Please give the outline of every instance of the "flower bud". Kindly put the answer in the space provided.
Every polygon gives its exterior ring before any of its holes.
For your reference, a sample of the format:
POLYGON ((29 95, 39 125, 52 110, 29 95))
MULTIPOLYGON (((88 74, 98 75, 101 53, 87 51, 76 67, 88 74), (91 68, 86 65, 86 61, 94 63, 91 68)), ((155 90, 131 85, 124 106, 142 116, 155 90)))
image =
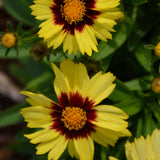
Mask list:
POLYGON ((6 47, 6 48, 10 48, 16 45, 16 39, 17 41, 15 34, 11 33, 7 32, 9 33, 6 33, 2 36, 1 41, 2 45, 6 47))
POLYGON ((154 78, 151 84, 152 90, 154 92, 158 94, 160 93, 160 77, 155 77, 157 78, 154 78))
POLYGON ((50 52, 51 54, 51 49, 47 47, 47 45, 43 42, 42 41, 38 43, 30 50, 30 54, 33 54, 34 55, 33 59, 36 61, 42 60, 41 59, 45 56, 49 56, 50 52))
POLYGON ((160 58, 160 43, 159 41, 155 47, 154 51, 158 58, 160 58))
POLYGON ((117 23, 120 23, 124 21, 125 17, 124 13, 120 11, 119 12, 119 17, 116 19, 117 23))

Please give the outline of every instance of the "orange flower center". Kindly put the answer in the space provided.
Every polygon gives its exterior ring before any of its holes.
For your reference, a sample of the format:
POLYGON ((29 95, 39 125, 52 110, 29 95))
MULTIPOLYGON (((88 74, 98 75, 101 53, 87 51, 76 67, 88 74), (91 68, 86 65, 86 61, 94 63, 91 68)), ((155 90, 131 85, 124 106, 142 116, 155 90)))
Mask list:
POLYGON ((87 117, 86 118, 86 114, 85 110, 84 112, 82 108, 74 107, 67 107, 63 110, 62 115, 61 122, 62 120, 66 128, 68 128, 70 130, 75 129, 73 130, 78 130, 82 128, 86 123, 87 117))
POLYGON ((75 23, 79 21, 83 20, 83 16, 85 15, 86 7, 85 8, 85 3, 81 2, 83 1, 77 0, 64 0, 65 5, 61 7, 61 9, 62 15, 69 24, 72 24, 73 22, 75 23))

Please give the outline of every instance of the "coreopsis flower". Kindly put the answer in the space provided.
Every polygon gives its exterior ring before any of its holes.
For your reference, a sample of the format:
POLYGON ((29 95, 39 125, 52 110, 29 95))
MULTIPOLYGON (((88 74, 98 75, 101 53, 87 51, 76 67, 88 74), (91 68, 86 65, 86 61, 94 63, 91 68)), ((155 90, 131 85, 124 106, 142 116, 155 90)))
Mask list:
POLYGON ((127 143, 125 145, 125 149, 127 160, 160 160, 160 130, 156 129, 155 129, 150 137, 150 135, 147 135, 146 140, 142 135, 141 137, 137 139, 135 138, 134 142, 131 143, 127 141, 127 143))
POLYGON ((158 94, 160 93, 160 77, 155 77, 157 78, 154 78, 151 84, 152 91, 158 94))
POLYGON ((17 38, 16 37, 14 33, 7 32, 9 33, 6 33, 2 36, 1 41, 2 45, 6 47, 7 48, 11 48, 16 45, 17 38))
POLYGON ((47 43, 49 48, 53 45, 54 49, 58 47, 63 43, 63 48, 64 52, 68 50, 70 55, 73 51, 76 55, 79 50, 83 55, 85 52, 89 55, 91 55, 93 50, 97 52, 97 42, 96 37, 104 41, 107 41, 107 39, 112 39, 112 35, 111 35, 110 31, 115 31, 112 27, 116 24, 116 20, 121 17, 121 13, 117 7, 120 0, 34 0, 35 4, 31 6, 32 11, 32 15, 36 16, 36 19, 41 20, 46 20, 38 26, 42 29, 38 32, 40 38, 41 36, 47 43))
POLYGON ((55 74, 54 87, 57 97, 59 104, 41 94, 37 94, 26 91, 20 92, 30 98, 26 98, 27 102, 31 104, 31 107, 28 107, 21 110, 21 112, 24 117, 26 122, 28 122, 28 127, 33 128, 42 128, 41 130, 31 134, 25 135, 27 138, 31 139, 30 143, 38 144, 36 148, 37 150, 37 154, 43 154, 48 152, 48 158, 49 160, 53 159, 56 160, 60 157, 64 150, 68 148, 68 151, 71 157, 75 157, 81 160, 92 160, 94 155, 94 141, 106 147, 110 145, 114 146, 119 137, 130 136, 131 134, 127 128, 129 124, 125 120, 129 117, 122 110, 111 105, 98 105, 100 102, 111 94, 115 87, 113 83, 115 76, 110 72, 103 74, 100 71, 91 78, 89 78, 87 71, 85 66, 81 63, 77 64, 69 59, 61 61, 63 62, 60 65, 60 69, 54 64, 52 64, 53 69, 55 74))
POLYGON ((155 47, 154 50, 155 55, 156 54, 159 59, 160 57, 160 42, 158 42, 155 47))

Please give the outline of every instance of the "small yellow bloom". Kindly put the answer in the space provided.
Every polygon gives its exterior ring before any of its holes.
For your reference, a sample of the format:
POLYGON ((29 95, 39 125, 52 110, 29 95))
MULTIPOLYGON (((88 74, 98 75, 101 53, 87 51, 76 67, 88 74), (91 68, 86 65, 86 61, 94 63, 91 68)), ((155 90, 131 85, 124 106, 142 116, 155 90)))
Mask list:
POLYGON ((29 97, 27 101, 32 106, 21 109, 21 114, 23 115, 26 122, 28 122, 28 127, 33 128, 42 128, 41 130, 31 134, 25 136, 31 140, 30 142, 34 144, 38 144, 36 148, 37 150, 37 154, 44 154, 48 152, 48 160, 58 160, 59 158, 66 148, 68 148, 68 151, 71 157, 75 157, 80 160, 93 160, 94 152, 94 141, 106 147, 110 145, 114 146, 119 137, 131 136, 131 134, 127 128, 129 123, 125 121, 128 117, 122 110, 118 108, 111 105, 98 105, 99 103, 110 95, 114 89, 116 85, 112 82, 115 80, 115 76, 110 72, 103 74, 100 71, 91 78, 89 77, 85 66, 82 63, 76 64, 69 59, 61 61, 63 62, 60 65, 60 69, 54 64, 52 64, 53 69, 55 74, 54 89, 58 99, 58 104, 50 99, 41 94, 37 94, 25 91, 21 92, 23 94, 29 97))
POLYGON ((134 142, 131 143, 127 141, 127 143, 125 145, 125 151, 127 159, 128 160, 160 160, 160 130, 156 129, 155 129, 152 134, 151 137, 149 134, 146 138, 146 140, 142 135, 139 139, 135 138, 134 142))
POLYGON ((155 77, 157 78, 154 78, 151 84, 152 90, 154 92, 158 94, 160 93, 160 77, 155 77))
POLYGON ((16 39, 17 41, 15 34, 11 33, 6 33, 2 36, 1 41, 1 42, 3 45, 4 46, 7 48, 10 48, 16 45, 16 39))
POLYGON ((160 43, 159 41, 155 47, 154 51, 158 58, 160 58, 160 43))

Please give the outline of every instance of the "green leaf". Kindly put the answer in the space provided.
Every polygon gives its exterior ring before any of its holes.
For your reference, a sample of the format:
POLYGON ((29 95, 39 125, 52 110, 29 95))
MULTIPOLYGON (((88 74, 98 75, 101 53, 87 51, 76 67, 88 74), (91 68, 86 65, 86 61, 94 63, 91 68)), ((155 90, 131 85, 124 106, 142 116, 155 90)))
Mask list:
POLYGON ((143 101, 140 99, 132 98, 134 99, 127 99, 119 103, 115 104, 115 106, 123 110, 127 115, 131 116, 136 114, 141 111, 141 110, 144 105, 143 101))
POLYGON ((122 101, 126 99, 130 99, 136 96, 134 94, 123 82, 119 81, 121 80, 116 79, 115 81, 116 85, 116 87, 112 93, 108 98, 114 101, 122 101))
POLYGON ((23 23, 19 22, 21 23, 18 23, 16 28, 16 32, 21 33, 23 33, 24 32, 23 27, 23 23))
POLYGON ((160 107, 157 103, 150 101, 152 102, 148 102, 147 104, 153 113, 158 122, 159 126, 160 124, 160 107))
POLYGON ((7 56, 10 50, 10 48, 6 48, 5 55, 6 56, 7 56))
POLYGON ((145 109, 144 111, 145 113, 144 118, 144 122, 143 126, 144 124, 143 135, 146 136, 149 134, 151 134, 153 129, 152 130, 151 120, 152 122, 152 117, 151 112, 147 109, 145 109))
POLYGON ((20 112, 20 108, 24 107, 26 105, 24 104, 19 104, 21 105, 13 106, 10 108, 0 113, 0 127, 4 127, 18 123, 22 121, 23 121, 22 115, 21 117, 19 110, 20 112))
POLYGON ((145 44, 144 47, 149 50, 154 50, 155 49, 155 45, 151 44, 145 44))
POLYGON ((9 65, 10 71, 20 82, 24 83, 24 84, 29 82, 30 81, 34 78, 41 75, 44 71, 44 69, 42 65, 34 62, 32 57, 30 56, 25 56, 27 57, 22 57, 20 58, 21 66, 15 65, 16 64, 11 64, 9 65))
POLYGON ((25 90, 32 90, 33 92, 36 91, 40 91, 40 90, 44 92, 44 91, 48 91, 52 89, 50 88, 53 88, 52 84, 52 80, 51 73, 49 72, 45 72, 40 75, 41 76, 36 77, 33 79, 28 83, 27 84, 25 88, 25 90))
POLYGON ((143 117, 141 116, 139 116, 137 120, 136 128, 135 133, 136 131, 136 136, 137 138, 140 137, 141 134, 142 136, 143 132, 143 124, 144 126, 143 117))
POLYGON ((35 25, 35 21, 36 22, 34 18, 31 14, 31 9, 29 7, 32 3, 32 1, 24 0, 2 0, 4 8, 5 8, 10 15, 14 17, 19 21, 31 26, 35 25))
MULTIPOLYGON (((30 47, 29 45, 27 49, 26 49, 22 47, 18 47, 19 52, 19 56, 18 57, 24 57, 29 55, 30 47)), ((15 47, 11 48, 10 48, 8 53, 7 54, 7 58, 17 58, 17 52, 17 51, 15 47)), ((0 58, 6 58, 6 50, 7 50, 0 42, 0 58)))
POLYGON ((143 135, 145 137, 149 134, 151 134, 153 130, 153 129, 157 128, 157 125, 154 121, 152 117, 152 115, 149 109, 148 111, 148 108, 144 108, 143 112, 142 112, 136 117, 137 119, 137 124, 135 124, 136 126, 136 137, 140 137, 138 136, 143 135))
POLYGON ((109 66, 112 59, 112 55, 111 55, 109 56, 104 59, 102 59, 101 68, 102 66, 103 72, 104 74, 107 70, 109 66))
POLYGON ((148 2, 146 1, 148 0, 131 0, 131 1, 134 6, 138 6, 143 4, 148 2))
POLYGON ((146 76, 137 78, 129 81, 125 82, 125 84, 130 90, 135 91, 144 91, 152 89, 151 88, 151 82, 153 79, 154 78, 153 75, 148 75, 146 76))
POLYGON ((149 50, 144 47, 144 43, 142 43, 138 45, 138 47, 135 52, 135 55, 137 59, 140 63, 146 70, 146 71, 151 72, 152 70, 152 63, 148 63, 152 60, 152 55, 150 50, 149 50))
POLYGON ((8 21, 7 22, 7 27, 9 31, 13 33, 14 31, 12 24, 8 21))
POLYGON ((0 36, 3 36, 4 33, 0 31, 0 36))
POLYGON ((138 46, 141 39, 151 30, 152 30, 153 26, 158 24, 156 23, 159 23, 159 19, 156 17, 159 17, 159 13, 155 13, 151 14, 151 11, 148 9, 151 7, 146 7, 143 11, 139 6, 136 14, 137 15, 138 15, 131 32, 129 36, 127 41, 128 43, 128 48, 131 52, 132 51, 138 46))

